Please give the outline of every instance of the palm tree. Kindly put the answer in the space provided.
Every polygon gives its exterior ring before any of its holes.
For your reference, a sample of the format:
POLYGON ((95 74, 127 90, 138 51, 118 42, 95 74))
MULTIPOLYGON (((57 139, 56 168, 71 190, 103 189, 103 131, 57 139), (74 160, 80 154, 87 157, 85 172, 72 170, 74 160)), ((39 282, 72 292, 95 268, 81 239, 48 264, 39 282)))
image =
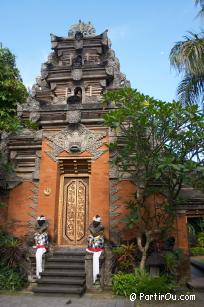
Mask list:
MULTIPOLYGON (((177 42, 171 50, 170 55, 170 62, 171 66, 178 70, 178 72, 184 74, 183 79, 179 85, 177 91, 178 96, 181 101, 185 104, 190 104, 195 103, 203 105, 204 99, 204 32, 197 34, 190 32, 185 36, 183 41, 177 42)), ((204 0, 195 0, 195 4, 201 6, 201 10, 199 12, 198 16, 204 16, 204 0)))
POLYGON ((200 10, 197 15, 197 17, 199 17, 203 18, 204 16, 204 0, 195 0, 195 5, 200 6, 200 10))

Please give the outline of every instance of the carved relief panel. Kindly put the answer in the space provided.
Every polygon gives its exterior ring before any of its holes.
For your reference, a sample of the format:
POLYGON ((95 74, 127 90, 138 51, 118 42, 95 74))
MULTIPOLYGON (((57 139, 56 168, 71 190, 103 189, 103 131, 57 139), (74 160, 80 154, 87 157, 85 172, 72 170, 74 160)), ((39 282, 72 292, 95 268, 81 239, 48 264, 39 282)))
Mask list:
POLYGON ((86 244, 86 235, 88 224, 88 178, 66 178, 65 176, 64 181, 62 195, 62 206, 58 209, 62 211, 59 214, 61 221, 59 221, 60 237, 60 245, 81 245, 86 244))

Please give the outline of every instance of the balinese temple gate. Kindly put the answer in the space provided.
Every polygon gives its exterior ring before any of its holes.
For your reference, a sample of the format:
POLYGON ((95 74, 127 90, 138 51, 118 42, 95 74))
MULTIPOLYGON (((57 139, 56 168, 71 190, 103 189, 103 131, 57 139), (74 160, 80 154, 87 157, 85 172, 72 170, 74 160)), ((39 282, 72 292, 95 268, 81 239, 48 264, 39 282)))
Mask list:
MULTIPOLYGON (((87 247, 87 229, 94 215, 100 215, 105 229, 105 239, 111 244, 116 244, 135 237, 135 233, 127 230, 123 220, 126 211, 125 204, 128 199, 135 190, 135 186, 128 177, 121 180, 116 169, 110 164, 111 155, 106 145, 115 137, 113 131, 104 125, 103 114, 114 108, 111 103, 104 109, 101 102, 101 98, 104 91, 111 90, 130 85, 124 74, 120 72, 120 63, 111 47, 111 43, 107 35, 107 30, 98 36, 92 24, 79 21, 79 23, 71 27, 67 37, 61 37, 51 34, 52 53, 48 57, 48 61, 42 64, 41 73, 32 89, 32 95, 28 98, 27 103, 18 106, 18 114, 23 120, 30 119, 39 127, 35 130, 24 128, 18 133, 10 135, 1 142, 7 151, 15 171, 8 179, 9 194, 6 201, 8 205, 0 219, 0 224, 4 223, 15 236, 22 237, 33 235, 37 216, 43 215, 48 219, 50 240, 56 248, 61 247, 65 249, 87 247)), ((176 245, 188 253, 187 216, 191 214, 203 214, 203 204, 200 208, 197 203, 196 212, 188 210, 189 204, 182 206, 177 212, 176 227, 176 245)), ((49 291, 44 288, 44 292, 54 292, 52 286, 49 291)), ((53 277, 48 265, 48 275, 53 277)), ((91 288, 91 282, 86 282, 86 286, 91 288)), ((75 269, 80 270, 80 262, 75 269)), ((60 279, 62 272, 57 272, 60 279)), ((110 268, 106 269, 110 276, 110 268)), ((91 276, 88 270, 86 276, 91 276)), ((59 286, 58 292, 63 292, 59 286)), ((82 292, 83 288, 75 291, 82 292)), ((57 268, 54 262, 53 267, 57 268)), ((84 274, 82 269, 81 276, 84 274)))
POLYGON ((53 241, 60 246, 85 246, 87 228, 95 214, 100 214, 105 228, 105 238, 113 240, 120 240, 119 232, 115 228, 114 218, 118 215, 117 207, 114 203, 116 190, 116 175, 110 167, 109 161, 110 159, 106 144, 111 138, 111 131, 104 125, 102 115, 108 111, 103 109, 100 101, 102 95, 105 90, 118 88, 130 84, 120 70, 119 60, 116 58, 106 31, 97 36, 91 23, 86 24, 80 21, 69 30, 67 37, 61 37, 51 34, 51 42, 53 51, 48 57, 48 61, 42 65, 41 74, 32 89, 32 94, 27 103, 18 107, 18 115, 24 119, 30 119, 38 124, 39 129, 35 131, 24 128, 19 134, 10 137, 7 144, 11 160, 15 167, 15 177, 11 178, 9 184, 12 188, 9 196, 8 221, 13 226, 13 232, 18 236, 23 236, 33 232, 33 228, 38 215, 44 214, 49 222, 49 233, 53 241))

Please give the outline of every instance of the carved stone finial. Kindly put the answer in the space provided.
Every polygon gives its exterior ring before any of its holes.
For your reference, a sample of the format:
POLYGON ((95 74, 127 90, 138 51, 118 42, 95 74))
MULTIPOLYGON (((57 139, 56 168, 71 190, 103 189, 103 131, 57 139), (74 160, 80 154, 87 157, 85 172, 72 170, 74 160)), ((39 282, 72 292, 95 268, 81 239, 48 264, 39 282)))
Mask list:
POLYGON ((69 124, 78 124, 80 122, 81 118, 81 111, 79 110, 70 110, 72 111, 68 111, 67 114, 67 120, 69 124))
POLYGON ((84 37, 92 37, 96 35, 96 31, 94 27, 89 20, 88 24, 82 21, 80 19, 78 24, 76 24, 72 25, 69 30, 68 35, 69 38, 74 38, 76 33, 79 32, 81 32, 82 33, 84 37))

